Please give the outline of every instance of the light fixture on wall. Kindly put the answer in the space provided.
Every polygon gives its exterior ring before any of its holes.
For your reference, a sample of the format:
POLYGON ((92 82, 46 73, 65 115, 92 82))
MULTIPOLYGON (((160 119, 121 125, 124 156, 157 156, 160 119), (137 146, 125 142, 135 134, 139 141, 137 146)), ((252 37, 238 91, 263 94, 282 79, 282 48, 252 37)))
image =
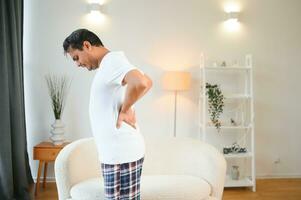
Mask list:
POLYGON ((227 4, 224 9, 226 13, 226 19, 225 24, 224 22, 226 28, 229 32, 233 32, 239 30, 240 25, 239 22, 239 14, 240 10, 238 5, 234 4, 227 4))
POLYGON ((227 20, 229 20, 233 21, 238 22, 239 13, 237 12, 229 12, 227 13, 228 17, 227 15, 227 20))
POLYGON ((176 137, 176 126, 177 120, 176 122, 177 112, 177 95, 178 91, 184 91, 189 89, 191 84, 191 76, 189 72, 171 71, 167 71, 169 72, 165 72, 165 73, 162 80, 163 80, 163 89, 167 90, 174 91, 175 95, 174 112, 174 137, 176 137))
POLYGON ((97 14, 101 13, 101 5, 98 3, 91 3, 88 5, 88 9, 90 13, 90 14, 97 13, 97 14))
POLYGON ((102 4, 98 2, 93 2, 89 3, 87 8, 88 12, 88 20, 94 24, 96 24, 104 22, 105 18, 105 16, 103 12, 103 4, 102 4))

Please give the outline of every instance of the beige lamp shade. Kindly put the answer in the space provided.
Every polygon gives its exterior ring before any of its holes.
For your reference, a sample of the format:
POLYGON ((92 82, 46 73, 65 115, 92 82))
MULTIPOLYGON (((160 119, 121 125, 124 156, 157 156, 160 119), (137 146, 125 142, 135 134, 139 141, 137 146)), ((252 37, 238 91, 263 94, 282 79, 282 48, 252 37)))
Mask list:
POLYGON ((163 77, 163 89, 167 90, 178 91, 188 90, 190 88, 191 82, 191 76, 189 72, 173 71, 168 71, 167 73, 166 71, 163 77))

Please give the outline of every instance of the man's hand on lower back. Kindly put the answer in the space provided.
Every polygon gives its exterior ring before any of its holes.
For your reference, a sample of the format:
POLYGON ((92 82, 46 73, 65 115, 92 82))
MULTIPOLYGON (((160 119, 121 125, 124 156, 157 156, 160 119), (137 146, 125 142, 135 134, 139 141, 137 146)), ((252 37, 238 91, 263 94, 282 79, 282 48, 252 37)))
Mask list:
POLYGON ((128 124, 134 128, 136 128, 135 126, 136 122, 136 118, 134 109, 130 108, 129 110, 125 112, 120 109, 117 121, 117 128, 120 128, 122 122, 124 122, 128 124))

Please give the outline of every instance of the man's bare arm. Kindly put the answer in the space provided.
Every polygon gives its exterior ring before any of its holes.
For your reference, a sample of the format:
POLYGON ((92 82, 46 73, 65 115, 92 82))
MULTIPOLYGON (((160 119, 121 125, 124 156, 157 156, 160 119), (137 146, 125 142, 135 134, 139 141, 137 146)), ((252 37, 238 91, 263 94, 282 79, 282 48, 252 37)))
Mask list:
POLYGON ((129 72, 128 72, 125 77, 122 83, 122 85, 127 85, 127 88, 124 101, 120 111, 118 119, 117 126, 119 128, 122 121, 125 121, 131 125, 134 125, 135 121, 133 121, 135 116, 134 115, 133 111, 130 109, 133 104, 143 96, 147 93, 152 86, 152 82, 150 78, 147 75, 143 74, 138 70, 133 70, 129 72))

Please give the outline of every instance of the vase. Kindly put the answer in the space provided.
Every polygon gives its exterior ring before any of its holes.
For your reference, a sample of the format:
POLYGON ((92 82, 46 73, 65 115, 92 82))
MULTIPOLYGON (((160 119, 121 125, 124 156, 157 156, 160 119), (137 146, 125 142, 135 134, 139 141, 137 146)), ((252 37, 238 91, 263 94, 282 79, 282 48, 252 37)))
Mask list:
POLYGON ((59 145, 63 144, 65 139, 64 138, 64 129, 65 125, 63 123, 61 119, 56 119, 54 123, 51 125, 52 129, 50 132, 51 132, 51 136, 50 139, 54 145, 59 145))
POLYGON ((235 165, 233 166, 232 167, 231 172, 231 176, 232 180, 239 180, 240 173, 238 168, 240 167, 235 165))

